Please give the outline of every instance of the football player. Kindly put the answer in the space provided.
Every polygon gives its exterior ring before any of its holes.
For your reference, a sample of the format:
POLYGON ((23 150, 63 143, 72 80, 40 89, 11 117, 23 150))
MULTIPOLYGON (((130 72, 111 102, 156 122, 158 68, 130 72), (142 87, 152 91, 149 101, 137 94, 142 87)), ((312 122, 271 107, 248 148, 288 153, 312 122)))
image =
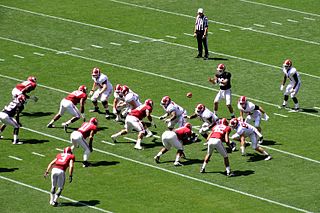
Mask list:
POLYGON ((132 91, 128 86, 124 85, 123 84, 121 93, 118 93, 121 95, 119 96, 123 98, 123 101, 120 101, 117 105, 117 111, 122 111, 121 115, 124 117, 126 117, 129 112, 134 109, 135 109, 141 105, 140 98, 139 100, 139 95, 132 91))
POLYGON ((287 79, 291 80, 290 81, 290 82, 287 86, 284 93, 284 97, 282 106, 283 108, 287 107, 287 103, 289 96, 289 94, 294 103, 294 110, 298 111, 299 109, 299 105, 298 100, 296 97, 296 96, 299 91, 301 84, 301 80, 298 72, 295 67, 292 66, 292 61, 289 59, 288 59, 284 61, 282 70, 284 74, 283 80, 281 85, 280 88, 281 92, 283 89, 287 79))
POLYGON ((202 104, 198 104, 195 108, 195 113, 189 116, 187 116, 188 119, 192 119, 198 117, 203 123, 200 129, 199 128, 199 132, 206 140, 208 136, 208 133, 213 126, 218 122, 219 118, 212 112, 202 104))
POLYGON ((218 107, 220 100, 224 99, 226 100, 226 104, 231 114, 231 118, 234 118, 234 111, 232 106, 231 105, 232 101, 231 88, 231 73, 226 71, 226 66, 223 64, 219 64, 216 69, 217 71, 214 77, 214 78, 209 77, 208 80, 213 84, 218 84, 220 87, 220 89, 216 96, 214 100, 214 114, 217 114, 218 108, 218 107))
POLYGON ((174 102, 173 102, 169 96, 164 96, 161 100, 160 104, 162 106, 166 113, 160 117, 160 121, 161 120, 165 119, 165 121, 169 130, 173 130, 174 126, 178 123, 178 127, 183 127, 186 122, 187 112, 180 106, 174 102))
MULTIPOLYGON (((25 96, 28 100, 30 97, 28 94, 29 93, 35 89, 37 85, 37 81, 36 77, 32 76, 29 76, 26 81, 24 81, 16 85, 14 89, 13 87, 12 94, 13 99, 17 97, 17 96, 22 94, 25 95, 25 96)), ((36 102, 39 99, 35 96, 32 96, 31 98, 36 102)))
POLYGON ((117 107, 119 102, 124 102, 124 98, 122 94, 122 86, 121 84, 117 84, 114 90, 114 94, 113 107, 113 114, 115 114, 116 118, 115 117, 115 121, 121 121, 121 117, 120 115, 121 111, 120 107, 117 107))
POLYGON ((254 121, 254 125, 258 130, 260 133, 261 131, 260 123, 263 115, 263 119, 267 121, 269 118, 269 116, 265 113, 264 109, 260 106, 256 105, 251 102, 247 100, 246 96, 241 96, 238 101, 238 105, 237 103, 238 108, 240 111, 240 117, 239 119, 244 122, 249 123, 252 121, 254 121), (248 114, 247 115, 244 121, 244 114, 248 114))
POLYGON ((185 125, 172 131, 170 130, 165 131, 162 135, 162 139, 163 149, 162 147, 160 151, 155 157, 154 155, 154 159, 156 163, 160 163, 160 157, 164 154, 171 149, 172 146, 176 148, 177 150, 176 157, 174 162, 174 166, 181 166, 184 164, 181 164, 180 159, 181 157, 185 157, 183 145, 191 142, 195 139, 193 139, 192 125, 189 123, 185 123, 185 125))
POLYGON ((99 112, 98 102, 98 98, 100 100, 105 110, 105 117, 108 118, 110 117, 110 114, 108 106, 108 99, 111 93, 112 93, 113 87, 108 78, 105 74, 102 74, 99 68, 93 68, 92 73, 92 79, 94 82, 91 90, 90 91, 89 96, 91 96, 91 99, 94 106, 94 109, 89 111, 92 112, 99 112))
POLYGON ((85 86, 86 85, 81 85, 78 89, 69 94, 65 98, 61 100, 60 104, 60 108, 59 111, 48 124, 47 127, 50 128, 54 128, 54 122, 60 119, 62 115, 63 115, 65 111, 69 112, 69 113, 74 116, 66 122, 62 123, 62 125, 67 132, 67 130, 68 125, 69 125, 80 119, 81 115, 85 121, 84 107, 87 96, 87 90, 85 86), (78 110, 76 106, 79 102, 80 104, 80 111, 78 110))
POLYGON ((88 161, 88 159, 90 154, 93 150, 93 139, 98 130, 98 123, 97 118, 94 117, 90 118, 89 122, 84 122, 78 130, 72 132, 70 136, 70 139, 73 145, 71 147, 72 151, 73 151, 75 147, 79 147, 79 145, 84 149, 83 160, 83 167, 87 167, 91 165, 88 161), (89 136, 89 141, 87 144, 86 138, 88 138, 89 136))
POLYGON ((134 147, 136 149, 142 150, 141 142, 143 138, 144 135, 148 135, 146 136, 148 137, 152 136, 152 132, 146 128, 146 127, 142 121, 146 116, 153 126, 155 126, 152 119, 151 115, 153 108, 153 102, 151 99, 147 99, 143 105, 141 105, 135 109, 131 110, 127 116, 125 120, 125 124, 124 129, 117 133, 112 135, 111 137, 114 142, 116 142, 116 138, 120 136, 120 135, 124 135, 133 130, 137 131, 138 135, 136 143, 134 147))
POLYGON ((220 124, 215 125, 212 129, 211 133, 208 137, 208 141, 207 143, 208 147, 206 156, 205 156, 203 164, 200 170, 200 173, 205 173, 205 168, 211 157, 214 150, 215 148, 223 157, 226 170, 226 174, 227 176, 231 176, 233 175, 230 170, 230 167, 228 155, 226 150, 221 141, 225 141, 229 148, 232 148, 229 139, 229 133, 231 132, 231 128, 228 126, 228 122, 226 118, 222 118, 220 124))
POLYGON ((22 144, 24 143, 18 140, 19 128, 22 126, 20 122, 19 117, 20 113, 23 111, 25 102, 26 102, 26 96, 22 94, 20 94, 15 98, 6 106, 4 108, 0 113, 0 120, 3 124, 0 128, 0 133, 2 133, 5 129, 7 125, 13 126, 14 130, 13 131, 13 144, 22 144), (13 117, 17 116, 16 117, 16 118, 13 117))
POLYGON ((261 135, 257 129, 253 126, 247 123, 240 121, 236 118, 234 118, 230 120, 230 124, 231 128, 235 130, 237 132, 231 136, 231 139, 240 141, 240 150, 242 155, 244 156, 245 154, 245 137, 249 137, 251 141, 251 147, 258 152, 265 156, 266 156, 265 160, 269 160, 272 159, 271 155, 261 147, 259 146, 258 141, 259 134, 261 135))
POLYGON ((74 168, 75 156, 73 155, 70 147, 66 147, 63 152, 64 153, 59 153, 55 158, 55 159, 50 162, 44 174, 44 179, 48 176, 50 169, 51 171, 51 183, 50 200, 49 204, 55 207, 58 206, 58 199, 60 196, 64 187, 65 181, 65 172, 69 166, 69 183, 71 183, 73 179, 73 172, 74 168))

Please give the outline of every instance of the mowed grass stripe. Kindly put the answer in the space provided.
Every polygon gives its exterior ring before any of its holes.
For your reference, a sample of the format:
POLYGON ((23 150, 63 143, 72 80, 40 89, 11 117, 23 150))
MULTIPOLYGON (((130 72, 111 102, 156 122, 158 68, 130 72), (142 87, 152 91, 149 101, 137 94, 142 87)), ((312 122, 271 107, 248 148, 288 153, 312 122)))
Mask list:
MULTIPOLYGON (((65 52, 64 55, 66 55, 70 56, 100 63, 108 65, 133 71, 158 77, 166 79, 185 84, 217 92, 219 90, 214 88, 201 85, 186 81, 170 77, 163 75, 158 74, 147 71, 142 70, 126 66, 100 60, 75 54, 69 52, 65 52)), ((33 44, 2 37, 0 35, 0 39, 6 40, 12 42, 22 44, 28 46, 34 47, 50 51, 58 53, 62 52, 51 48, 43 47, 33 44)), ((279 105, 267 102, 258 99, 247 97, 250 99, 256 102, 262 103, 266 105, 273 106, 277 108, 281 107, 279 105)), ((320 115, 310 113, 306 112, 296 112, 299 113, 304 114, 310 116, 316 117, 320 117, 320 115)), ((240 95, 232 93, 234 94, 231 95, 238 97, 240 97, 240 95)), ((6 76, 2 75, 0 76, 4 77, 6 76)), ((291 109, 287 109, 285 110, 289 110, 291 109)))
MULTIPOLYGON (((275 204, 280 206, 298 211, 303 212, 309 213, 310 211, 285 204, 272 200, 258 196, 248 193, 231 188, 224 186, 211 182, 193 177, 188 175, 186 175, 173 171, 146 163, 142 162, 129 158, 116 154, 102 150, 93 147, 94 151, 109 155, 118 158, 138 164, 156 169, 175 175, 195 181, 227 190, 233 192, 253 198, 268 202, 269 203, 275 204)), ((24 127, 21 127, 25 130, 41 135, 65 142, 70 143, 70 141, 45 133, 39 131, 24 127)))
MULTIPOLYGON (((55 19, 62 21, 69 22, 76 24, 84 25, 84 26, 96 28, 110 31, 112 32, 126 35, 140 38, 152 41, 153 42, 158 42, 162 43, 179 47, 188 48, 188 49, 197 50, 197 48, 181 44, 169 42, 162 39, 157 39, 145 36, 135 34, 126 32, 119 30, 109 28, 97 25, 91 24, 86 23, 69 19, 58 17, 45 14, 31 11, 18 8, 14 7, 12 7, 0 4, 1 7, 27 13, 44 17, 55 19)), ((282 67, 268 64, 261 62, 253 60, 235 56, 227 54, 211 51, 208 52, 210 53, 231 58, 248 62, 261 65, 279 69, 282 67)), ((305 75, 310 77, 320 79, 320 76, 318 76, 306 73, 299 71, 300 75, 305 75)), ((66 52, 60 51, 60 55, 61 54, 66 52)), ((190 34, 188 35, 192 36, 194 35, 190 34)), ((254 30, 252 29, 250 27, 250 30, 254 30)))
MULTIPOLYGON (((14 180, 3 176, 0 176, 1 179, 4 180, 17 184, 22 186, 27 187, 31 189, 39 191, 43 193, 50 194, 50 192, 33 186, 23 183, 19 181, 14 180)), ((103 209, 93 206, 91 206, 82 202, 77 201, 67 197, 61 195, 60 198, 64 199, 65 200, 71 201, 71 202, 79 204, 86 207, 94 209, 99 211, 108 213, 112 213, 113 212, 103 209)))

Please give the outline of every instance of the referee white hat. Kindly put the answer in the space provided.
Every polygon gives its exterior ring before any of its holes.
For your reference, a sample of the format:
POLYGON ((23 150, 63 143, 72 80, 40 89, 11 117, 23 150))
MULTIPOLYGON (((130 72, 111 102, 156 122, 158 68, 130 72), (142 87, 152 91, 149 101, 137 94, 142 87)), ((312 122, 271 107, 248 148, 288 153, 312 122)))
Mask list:
POLYGON ((203 13, 204 12, 203 8, 199 8, 197 12, 199 13, 203 13))

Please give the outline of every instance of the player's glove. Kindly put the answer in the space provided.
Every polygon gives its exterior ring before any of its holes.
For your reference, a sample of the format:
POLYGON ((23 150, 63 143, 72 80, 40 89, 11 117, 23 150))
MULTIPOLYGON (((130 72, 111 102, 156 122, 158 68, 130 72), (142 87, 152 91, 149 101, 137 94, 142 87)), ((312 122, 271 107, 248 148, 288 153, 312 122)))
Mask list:
POLYGON ((159 119, 162 120, 166 118, 166 116, 160 116, 159 119))
POLYGON ((280 87, 280 91, 282 91, 284 89, 284 85, 281 85, 280 87))
POLYGON ((46 171, 43 176, 46 180, 46 176, 47 177, 49 173, 46 171))
POLYGON ((264 116, 264 120, 267 121, 268 121, 269 117, 265 112, 264 116))
POLYGON ((90 90, 89 95, 90 96, 92 96, 94 92, 94 90, 90 90))
POLYGON ((70 175, 69 178, 69 183, 71 183, 73 179, 72 175, 70 175))

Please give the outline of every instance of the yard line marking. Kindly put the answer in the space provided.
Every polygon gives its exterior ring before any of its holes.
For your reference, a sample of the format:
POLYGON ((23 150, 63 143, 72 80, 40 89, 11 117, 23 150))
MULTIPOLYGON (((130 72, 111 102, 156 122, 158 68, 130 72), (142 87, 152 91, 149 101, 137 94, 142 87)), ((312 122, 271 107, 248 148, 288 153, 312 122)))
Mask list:
POLYGON ((85 50, 77 47, 72 47, 73 51, 74 50, 82 51, 85 50))
MULTIPOLYGON (((146 74, 174 81, 201 88, 213 91, 218 91, 220 90, 210 87, 201 85, 186 81, 166 76, 159 74, 154 73, 126 66, 100 60, 78 55, 71 53, 67 53, 66 55, 87 60, 96 62, 121 68, 129 70, 146 74)), ((19 41, 1 37, 0 35, 0 39, 2 39, 13 42, 18 43, 25 45, 47 50, 55 52, 59 52, 60 51, 54 49, 43 47, 36 45, 19 41)), ((267 102, 260 100, 247 97, 250 99, 257 102, 272 106, 279 108, 281 106, 267 102)), ((320 115, 304 112, 299 112, 299 113, 316 117, 320 117, 320 115)), ((0 76, 11 79, 15 79, 14 78, 3 75, 0 74, 0 76)), ((241 96, 233 93, 234 96, 239 97, 241 96)))
MULTIPOLYGON (((160 167, 146 163, 129 158, 113 153, 102 150, 95 148, 93 148, 95 151, 115 157, 135 163, 145 166, 160 170, 169 173, 182 177, 199 182, 213 186, 233 192, 253 198, 261 200, 281 206, 299 211, 309 213, 310 211, 292 206, 285 204, 272 200, 258 196, 238 190, 215 183, 200 179, 187 175, 182 174, 171 170, 160 167)), ((22 128, 29 131, 42 135, 70 143, 70 142, 64 139, 41 132, 31 129, 24 127, 20 127, 22 128)), ((285 152, 285 154, 290 154, 292 153, 285 152)))
MULTIPOLYGON (((122 34, 136 37, 146 39, 153 41, 157 41, 170 45, 179 46, 177 47, 182 47, 195 50, 196 48, 185 45, 173 43, 159 39, 159 40, 144 36, 130 33, 122 31, 104 27, 97 25, 89 24, 69 19, 61 18, 62 17, 51 16, 46 14, 34 12, 14 7, 12 7, 0 4, 0 6, 9 9, 32 14, 45 17, 59 20, 73 23, 90 27, 106 30, 113 32, 122 34)), ((260 62, 235 56, 217 52, 209 51, 211 53, 236 59, 245 61, 270 67, 277 68, 281 69, 283 67, 280 67, 260 62)), ((299 72, 300 74, 320 79, 320 76, 317 76, 301 72, 299 72)), ((256 32, 260 32, 257 30, 255 30, 251 28, 247 28, 235 26, 236 27, 240 28, 242 30, 250 30, 256 32)), ((180 14, 182 16, 190 17, 194 18, 195 17, 191 16, 180 14)), ((183 34, 193 36, 192 34, 185 33, 183 34)), ((115 1, 114 2, 122 3, 123 2, 115 1)), ((264 34, 272 34, 270 33, 264 32, 266 33, 264 34)), ((125 3, 129 5, 131 4, 127 3, 125 3)))
POLYGON ((22 59, 24 59, 24 57, 19 55, 12 55, 15 57, 22 59))
POLYGON ((283 24, 279 22, 277 22, 271 21, 272 24, 281 25, 283 24))
POLYGON ((121 44, 113 42, 110 42, 111 45, 121 46, 121 44))
POLYGON ((278 9, 283 10, 294 12, 300 13, 303 14, 307 14, 312 16, 316 16, 320 17, 320 15, 318 14, 311 13, 302 11, 294 10, 295 9, 286 8, 278 6, 271 5, 257 2, 253 2, 248 0, 240 0, 240 1, 253 4, 260 5, 264 6, 278 9))
POLYGON ((193 37, 195 35, 188 33, 182 33, 185 35, 193 37))
POLYGON ((100 49, 104 47, 101 46, 92 44, 91 46, 95 48, 100 48, 100 49))
POLYGON ((39 154, 41 153, 33 152, 32 153, 32 154, 43 157, 45 157, 45 155, 39 154))
POLYGON ((40 56, 44 56, 44 54, 36 52, 33 52, 33 54, 40 56))
POLYGON ((133 40, 129 40, 129 42, 136 43, 140 43, 140 41, 133 40))
POLYGON ((101 142, 106 144, 113 145, 113 146, 117 144, 109 142, 108 142, 104 140, 101 141, 101 142))
POLYGON ((19 161, 22 161, 23 159, 13 156, 9 155, 8 157, 19 161))
POLYGON ((168 35, 164 36, 168 38, 176 39, 178 37, 168 35))
MULTIPOLYGON (((63 149, 57 148, 55 149, 58 151, 64 152, 63 151, 63 149)), ((67 142, 69 141, 64 141, 67 142)))
MULTIPOLYGON (((319 42, 311 41, 299 38, 292 37, 284 35, 273 33, 265 31, 257 30, 250 28, 248 28, 232 24, 225 23, 217 21, 212 20, 208 20, 208 22, 232 27, 237 28, 241 30, 249 30, 256 33, 259 33, 267 35, 272 36, 278 37, 290 40, 298 41, 312 44, 319 45, 320 45, 320 43, 319 42)), ((195 18, 194 16, 178 13, 167 11, 160 9, 144 6, 130 3, 114 0, 109 0, 113 2, 131 6, 140 8, 147 9, 159 12, 175 15, 185 17, 194 19, 195 18)))
POLYGON ((208 34, 214 34, 212 32, 208 32, 208 34))
MULTIPOLYGON (((19 181, 14 180, 3 176, 0 176, 1 179, 17 184, 23 186, 48 194, 50 194, 50 192, 33 186, 31 185, 26 184, 19 181)), ((110 211, 93 206, 89 205, 85 203, 80 202, 67 197, 61 195, 60 198, 64 199, 65 200, 71 201, 71 202, 79 204, 87 207, 90 208, 104 212, 111 213, 110 211)))
POLYGON ((306 17, 303 18, 307 20, 315 21, 317 19, 306 17))
POLYGON ((287 19, 288 22, 298 23, 298 21, 297 20, 287 19))
POLYGON ((256 23, 252 25, 260 27, 265 27, 265 25, 260 24, 256 24, 256 23))
POLYGON ((2 62, 6 60, 5 59, 1 59, 0 57, 0 61, 2 62))
POLYGON ((314 107, 312 108, 319 109, 320 109, 320 107, 314 107))
POLYGON ((59 51, 55 54, 59 55, 60 54, 67 54, 72 51, 59 51))
POLYGON ((222 31, 230 32, 232 30, 221 28, 218 29, 222 31))
POLYGON ((129 137, 124 137, 125 139, 131 141, 136 142, 136 139, 128 138, 129 137))
POLYGON ((153 135, 152 137, 157 138, 161 138, 161 137, 157 135, 153 135))
POLYGON ((274 113, 272 114, 283 117, 289 117, 287 116, 282 114, 274 113))

